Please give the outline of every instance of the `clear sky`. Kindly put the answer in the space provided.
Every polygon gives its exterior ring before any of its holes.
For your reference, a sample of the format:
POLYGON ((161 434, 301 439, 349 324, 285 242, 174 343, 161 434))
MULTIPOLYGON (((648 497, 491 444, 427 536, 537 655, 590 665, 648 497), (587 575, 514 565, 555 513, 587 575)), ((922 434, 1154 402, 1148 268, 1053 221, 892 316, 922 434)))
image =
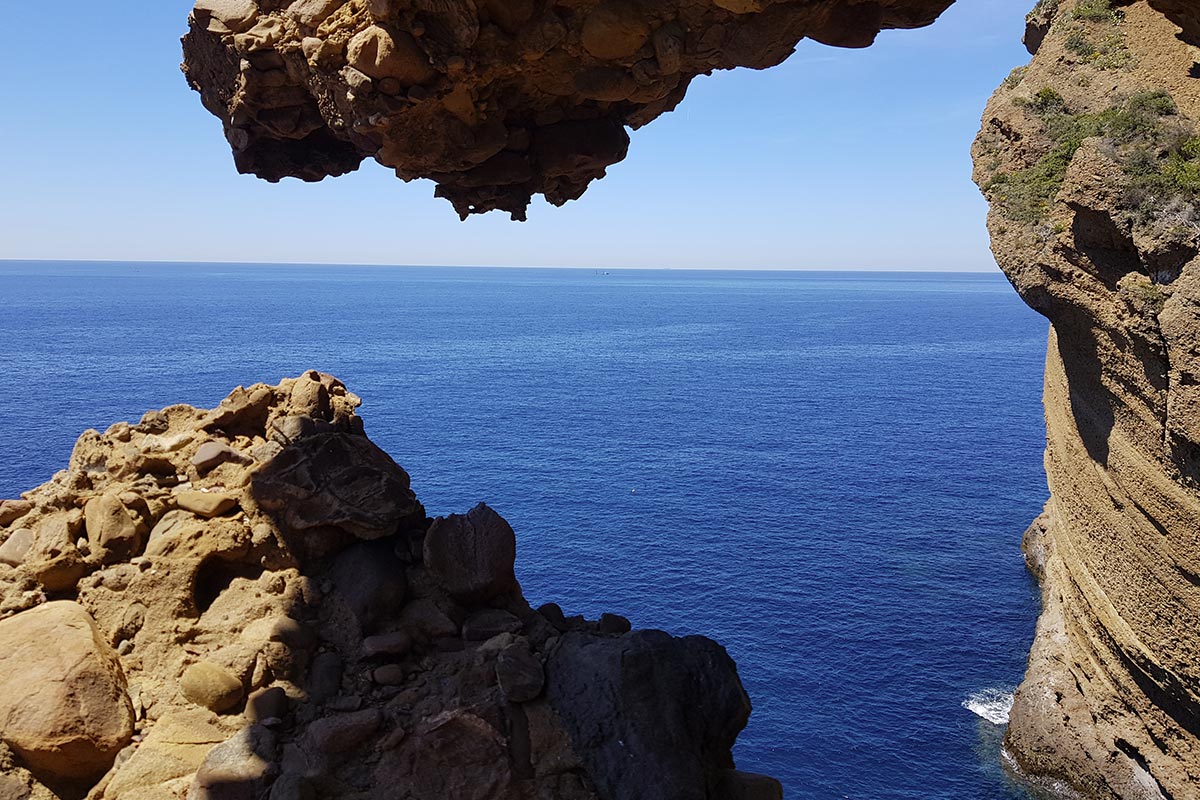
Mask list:
POLYGON ((984 227, 985 205, 970 181, 969 147, 987 97, 1012 68, 1029 60, 1019 41, 1030 0, 959 0, 932 28, 883 33, 871 50, 837 50, 806 41, 784 65, 764 72, 738 70, 696 80, 681 107, 634 134, 629 156, 580 199, 558 210, 536 200, 524 225, 496 213, 462 223, 427 181, 404 184, 370 160, 355 174, 311 185, 291 180, 273 185, 236 173, 218 121, 206 113, 178 70, 189 0, 161 0, 115 3, 69 0, 56 4, 49 24, 43 3, 8 3, 0 35, 0 151, 6 154, 0 185, 0 259, 150 260, 615 267, 994 270, 984 227))

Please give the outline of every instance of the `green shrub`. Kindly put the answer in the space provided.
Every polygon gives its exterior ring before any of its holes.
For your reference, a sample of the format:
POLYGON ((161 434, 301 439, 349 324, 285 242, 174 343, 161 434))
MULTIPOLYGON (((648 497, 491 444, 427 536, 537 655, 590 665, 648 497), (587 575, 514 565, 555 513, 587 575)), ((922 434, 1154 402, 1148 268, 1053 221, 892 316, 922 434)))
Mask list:
POLYGON ((1030 21, 1043 14, 1048 17, 1053 17, 1057 12, 1060 4, 1060 0, 1038 0, 1035 6, 1027 15, 1026 20, 1030 21))
POLYGON ((1055 114, 1064 114, 1067 110, 1065 99, 1054 89, 1047 87, 1038 91, 1025 105, 1028 110, 1043 117, 1055 114))
POLYGON ((1094 47, 1088 38, 1080 31, 1074 31, 1066 39, 1063 46, 1070 52, 1082 58, 1086 59, 1092 56, 1095 51, 1094 47))
POLYGON ((1124 102, 1098 113, 1070 114, 1063 97, 1047 87, 1025 103, 1026 111, 1042 118, 1044 131, 1053 144, 1037 163, 1027 169, 995 175, 983 188, 1009 218, 1019 222, 1032 223, 1045 219, 1054 197, 1061 189, 1068 167, 1082 143, 1088 138, 1103 137, 1113 146, 1124 148, 1122 162, 1131 179, 1128 202, 1152 215, 1154 205, 1173 197, 1200 198, 1200 136, 1191 134, 1169 141, 1172 132, 1164 120, 1178 114, 1172 98, 1164 92, 1149 92, 1133 95, 1124 102))
POLYGON ((1120 18, 1119 13, 1113 9, 1111 0, 1079 0, 1071 14, 1075 19, 1094 22, 1116 21, 1120 18))

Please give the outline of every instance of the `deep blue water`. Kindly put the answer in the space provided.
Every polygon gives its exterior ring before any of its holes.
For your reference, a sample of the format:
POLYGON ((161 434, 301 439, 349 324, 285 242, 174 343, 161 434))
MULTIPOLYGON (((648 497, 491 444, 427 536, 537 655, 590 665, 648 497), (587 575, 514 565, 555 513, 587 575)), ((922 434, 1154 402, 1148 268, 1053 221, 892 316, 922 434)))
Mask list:
POLYGON ((1001 729, 960 706, 971 693, 1018 683, 1037 612, 1036 590, 1022 567, 1019 537, 1044 500, 1040 391, 1046 327, 997 275, 371 268, 0 263, 0 498, 31 488, 64 467, 77 434, 175 402, 213 406, 233 387, 318 369, 338 375, 363 399, 367 432, 406 468, 431 514, 461 511, 484 499, 510 520, 519 535, 518 574, 533 605, 556 600, 570 613, 621 612, 638 626, 709 635, 729 647, 756 707, 736 754, 741 768, 779 776, 790 798, 985 800, 1020 797, 997 765, 1001 729))

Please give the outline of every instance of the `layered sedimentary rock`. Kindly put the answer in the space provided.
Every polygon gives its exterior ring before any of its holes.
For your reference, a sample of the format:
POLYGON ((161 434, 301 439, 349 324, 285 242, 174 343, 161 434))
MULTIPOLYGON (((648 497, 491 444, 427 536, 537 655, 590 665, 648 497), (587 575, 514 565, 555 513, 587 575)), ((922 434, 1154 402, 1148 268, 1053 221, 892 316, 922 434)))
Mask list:
POLYGON ((1014 72, 989 102, 974 150, 976 180, 991 203, 989 226, 997 259, 1024 300, 1052 322, 1045 383, 1049 504, 1025 538, 1028 561, 1042 580, 1044 605, 1025 681, 1017 693, 1006 744, 1024 772, 1090 798, 1200 798, 1200 258, 1200 90, 1196 4, 1139 0, 1119 6, 1098 0, 1043 0, 1030 16, 1027 43, 1036 54, 1029 66, 1014 72))
POLYGON ((280 384, 237 389, 214 410, 175 406, 79 438, 68 468, 18 500, 0 502, 0 798, 17 800, 87 797, 97 800, 181 800, 405 797, 414 800, 768 800, 782 796, 776 781, 737 771, 729 751, 751 708, 728 654, 709 639, 635 630, 616 614, 592 623, 549 604, 535 611, 524 599, 514 573, 515 535, 503 518, 483 504, 463 514, 429 520, 404 471, 364 435, 356 397, 331 376, 312 372, 280 384))
POLYGON ((370 157, 405 179, 429 178, 462 216, 500 209, 521 220, 533 194, 558 205, 579 197, 591 182, 627 155, 629 132, 676 108, 695 76, 736 67, 767 68, 784 60, 804 36, 833 46, 868 46, 880 30, 930 24, 953 0, 283 0, 197 0, 184 41, 184 71, 208 110, 222 121, 238 170, 273 181, 290 176, 312 181, 352 171, 370 157))

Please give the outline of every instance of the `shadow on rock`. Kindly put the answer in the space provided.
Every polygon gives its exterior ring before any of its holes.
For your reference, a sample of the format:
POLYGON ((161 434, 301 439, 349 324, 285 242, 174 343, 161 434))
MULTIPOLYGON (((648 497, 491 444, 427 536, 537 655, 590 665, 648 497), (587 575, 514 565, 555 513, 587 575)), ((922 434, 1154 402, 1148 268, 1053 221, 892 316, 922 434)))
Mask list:
POLYGON ((241 387, 212 412, 179 405, 80 439, 69 469, 18 502, 0 506, 0 618, 0 741, 0 796, 34 800, 84 796, 99 800, 364 798, 396 795, 417 800, 594 800, 781 797, 776 781, 735 771, 730 750, 749 713, 749 703, 726 651, 707 639, 630 631, 629 621, 611 614, 596 622, 566 617, 556 605, 530 608, 515 577, 516 536, 503 517, 482 503, 467 513, 429 520, 411 489, 408 475, 366 437, 354 410, 360 402, 332 377, 313 372, 275 386, 241 387), (66 693, 43 691, 27 701, 24 675, 44 675, 37 688, 66 686, 72 663, 96 696, 83 714, 66 693))

